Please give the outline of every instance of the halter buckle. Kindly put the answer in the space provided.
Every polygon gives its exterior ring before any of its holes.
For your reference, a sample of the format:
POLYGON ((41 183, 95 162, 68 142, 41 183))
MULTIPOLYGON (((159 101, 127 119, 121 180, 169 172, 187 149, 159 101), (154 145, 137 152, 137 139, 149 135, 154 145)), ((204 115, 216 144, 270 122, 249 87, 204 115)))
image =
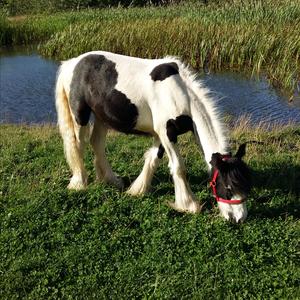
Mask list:
POLYGON ((211 188, 212 187, 215 187, 216 185, 216 181, 212 180, 210 183, 211 188))

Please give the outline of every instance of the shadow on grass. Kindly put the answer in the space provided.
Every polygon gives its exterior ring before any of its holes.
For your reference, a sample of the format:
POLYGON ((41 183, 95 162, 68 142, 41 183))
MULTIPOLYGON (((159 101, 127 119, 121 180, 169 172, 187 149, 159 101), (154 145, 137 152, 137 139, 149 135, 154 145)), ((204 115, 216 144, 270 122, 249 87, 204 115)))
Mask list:
POLYGON ((253 184, 254 186, 260 194, 254 195, 255 203, 251 210, 254 215, 264 218, 274 218, 292 216, 299 219, 300 215, 300 204, 299 200, 300 194, 300 166, 296 165, 288 165, 281 163, 275 164, 266 169, 257 171, 258 170, 253 171, 253 184), (283 197, 287 200, 284 204, 281 200, 276 206, 275 198, 279 199, 283 197))
POLYGON ((281 190, 299 197, 300 195, 300 166, 298 165, 275 164, 262 171, 261 170, 257 171, 257 170, 253 171, 253 182, 254 186, 261 188, 265 188, 273 190, 281 190))
MULTIPOLYGON (((253 170, 253 185, 255 189, 251 194, 251 196, 254 200, 251 207, 251 215, 262 218, 275 218, 292 216, 298 219, 300 216, 300 201, 298 201, 300 194, 300 166, 296 165, 292 165, 288 166, 284 163, 274 164, 263 170, 253 170), (281 200, 277 205, 275 198, 280 199, 281 196, 288 200, 283 204, 281 200)), ((152 189, 150 193, 158 197, 163 196, 168 194, 174 196, 174 187, 171 175, 166 172, 159 172, 153 180, 152 189)), ((208 188, 209 177, 206 171, 199 170, 199 174, 196 176, 187 172, 188 181, 194 193, 200 192, 208 188)), ((203 209, 210 210, 216 207, 216 204, 209 189, 209 199, 200 199, 203 201, 204 205, 203 209)), ((135 179, 136 176, 126 177, 128 187, 135 179)))
POLYGON ((292 216, 297 219, 299 219, 300 217, 300 206, 299 202, 296 201, 291 203, 275 206, 277 207, 271 207, 264 205, 260 204, 255 204, 255 206, 251 208, 251 215, 255 217, 268 219, 285 218, 291 216, 292 216))

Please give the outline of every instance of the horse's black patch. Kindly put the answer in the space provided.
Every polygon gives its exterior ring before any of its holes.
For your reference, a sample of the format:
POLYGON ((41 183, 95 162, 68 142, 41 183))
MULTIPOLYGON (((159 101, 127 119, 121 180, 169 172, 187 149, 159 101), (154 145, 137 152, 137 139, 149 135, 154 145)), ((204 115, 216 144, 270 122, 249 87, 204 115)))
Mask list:
POLYGON ((194 131, 193 126, 193 122, 191 118, 189 116, 185 115, 181 115, 176 118, 176 120, 172 119, 168 120, 166 126, 167 131, 167 135, 169 139, 171 142, 176 143, 178 135, 184 134, 185 133, 189 131, 194 131))
POLYGON ((166 127, 167 131, 167 135, 170 141, 174 143, 178 142, 177 141, 177 134, 176 123, 174 119, 171 119, 167 121, 166 127))
POLYGON ((118 74, 115 67, 115 63, 107 59, 102 55, 92 54, 81 59, 74 69, 71 85, 70 98, 70 105, 78 124, 85 125, 88 123, 91 109, 108 127, 127 133, 134 131, 138 114, 137 107, 121 92, 115 89, 117 82, 118 74))
POLYGON ((80 125, 83 126, 87 125, 88 122, 90 117, 91 112, 91 108, 89 107, 85 101, 78 101, 80 102, 76 103, 76 109, 77 113, 75 115, 76 122, 80 125))
POLYGON ((167 63, 161 64, 155 67, 150 74, 151 77, 153 81, 162 81, 171 76, 179 73, 179 69, 177 64, 173 62, 171 63, 167 63))
POLYGON ((244 198, 246 198, 251 189, 252 185, 251 180, 251 172, 247 165, 240 158, 235 156, 228 159, 226 161, 222 160, 222 155, 218 153, 214 153, 212 156, 212 160, 211 163, 214 168, 219 170, 219 175, 217 179, 216 186, 218 196, 227 199, 231 199, 235 195, 240 195, 244 198))
POLYGON ((159 147, 157 154, 157 156, 160 160, 162 158, 165 151, 164 146, 163 148, 162 144, 160 144, 159 147))
POLYGON ((111 127, 119 131, 127 133, 131 132, 135 126, 138 113, 136 106, 130 102, 126 95, 122 93, 115 89, 114 89, 104 97, 102 99, 98 98, 98 101, 95 101, 95 105, 94 110, 95 114, 103 120, 107 124, 111 127))

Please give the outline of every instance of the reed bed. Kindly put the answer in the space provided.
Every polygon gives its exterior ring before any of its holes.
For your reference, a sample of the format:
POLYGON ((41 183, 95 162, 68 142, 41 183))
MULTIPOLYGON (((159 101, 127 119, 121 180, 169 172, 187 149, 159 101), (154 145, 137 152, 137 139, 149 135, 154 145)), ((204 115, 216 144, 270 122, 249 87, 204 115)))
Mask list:
POLYGON ((37 40, 47 41, 39 46, 41 54, 63 60, 87 51, 98 49, 148 58, 154 58, 169 55, 178 56, 198 70, 204 69, 212 71, 228 69, 233 70, 250 72, 255 77, 262 73, 267 76, 274 85, 291 91, 295 89, 300 79, 300 2, 295 0, 266 1, 235 1, 221 5, 214 4, 204 5, 182 5, 154 8, 125 8, 94 10, 87 10, 79 12, 59 13, 47 17, 43 16, 30 18, 20 26, 17 40, 24 36, 22 32, 29 32, 24 40, 26 43, 35 38, 30 32, 35 32, 37 40))
POLYGON ((10 25, 8 21, 3 12, 0 11, 0 45, 4 45, 8 43, 9 37, 11 36, 11 32, 10 25))

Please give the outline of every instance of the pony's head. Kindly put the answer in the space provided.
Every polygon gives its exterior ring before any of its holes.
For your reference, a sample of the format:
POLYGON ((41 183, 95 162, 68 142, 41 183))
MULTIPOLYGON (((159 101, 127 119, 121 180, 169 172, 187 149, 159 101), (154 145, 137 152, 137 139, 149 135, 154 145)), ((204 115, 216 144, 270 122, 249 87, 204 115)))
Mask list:
POLYGON ((215 198, 216 198, 222 216, 226 219, 237 223, 242 222, 246 219, 247 213, 246 200, 251 188, 251 180, 250 171, 246 164, 242 160, 242 158, 245 154, 246 144, 242 144, 234 156, 217 153, 212 154, 212 158, 210 162, 212 166, 212 179, 210 183, 215 198))

